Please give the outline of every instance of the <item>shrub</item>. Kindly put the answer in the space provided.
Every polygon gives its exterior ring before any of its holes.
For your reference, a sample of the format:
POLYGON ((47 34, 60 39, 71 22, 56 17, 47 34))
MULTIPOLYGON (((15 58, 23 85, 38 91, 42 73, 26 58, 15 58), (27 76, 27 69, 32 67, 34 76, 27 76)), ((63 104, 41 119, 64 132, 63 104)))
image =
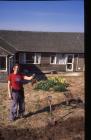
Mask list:
POLYGON ((37 83, 34 89, 38 90, 42 90, 47 91, 51 88, 55 91, 65 91, 69 84, 68 84, 64 78, 60 77, 51 77, 53 78, 48 78, 48 80, 43 81, 43 80, 37 83))
POLYGON ((64 79, 61 75, 61 77, 57 76, 55 77, 50 77, 47 79, 52 80, 57 84, 62 84, 66 86, 67 88, 69 85, 69 84, 65 79, 65 77, 64 79))
POLYGON ((53 87, 54 91, 58 91, 63 92, 67 90, 65 85, 63 84, 59 84, 61 85, 57 85, 53 87))
POLYGON ((47 82, 48 81, 40 81, 35 87, 34 89, 38 89, 48 91, 50 87, 49 86, 47 82))

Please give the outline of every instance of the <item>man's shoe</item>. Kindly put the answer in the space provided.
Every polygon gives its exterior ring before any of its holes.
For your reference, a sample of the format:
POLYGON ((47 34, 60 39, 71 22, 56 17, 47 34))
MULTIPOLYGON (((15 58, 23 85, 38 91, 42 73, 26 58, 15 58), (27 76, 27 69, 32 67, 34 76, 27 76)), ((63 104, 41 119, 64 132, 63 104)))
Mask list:
POLYGON ((24 118, 24 113, 22 113, 17 116, 20 118, 24 118))
POLYGON ((8 121, 13 122, 17 119, 15 118, 11 119, 8 121))

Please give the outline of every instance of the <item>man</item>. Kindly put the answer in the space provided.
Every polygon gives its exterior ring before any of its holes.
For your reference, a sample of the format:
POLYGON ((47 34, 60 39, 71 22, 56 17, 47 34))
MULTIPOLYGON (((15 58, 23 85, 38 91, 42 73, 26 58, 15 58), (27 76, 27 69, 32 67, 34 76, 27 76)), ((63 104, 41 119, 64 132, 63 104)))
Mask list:
POLYGON ((31 80, 33 79, 35 75, 34 74, 31 76, 26 76, 20 73, 20 68, 19 64, 15 64, 13 68, 13 72, 8 76, 8 92, 9 100, 10 98, 12 102, 11 103, 10 116, 10 120, 12 121, 16 119, 17 115, 17 110, 19 106, 18 114, 21 116, 24 114, 25 110, 24 95, 23 84, 23 80, 31 80))

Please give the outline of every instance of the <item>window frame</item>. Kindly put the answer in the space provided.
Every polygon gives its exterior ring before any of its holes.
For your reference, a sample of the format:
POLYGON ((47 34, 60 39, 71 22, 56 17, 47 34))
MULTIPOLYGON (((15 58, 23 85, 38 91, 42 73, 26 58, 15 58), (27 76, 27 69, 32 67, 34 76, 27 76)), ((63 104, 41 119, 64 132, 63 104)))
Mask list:
POLYGON ((34 54, 34 64, 36 64, 40 64, 41 62, 41 53, 35 53, 34 54), (39 55, 38 59, 38 63, 37 63, 36 58, 37 60, 37 54, 39 55))
MULTIPOLYGON (((40 64, 41 62, 41 53, 34 53, 33 58, 34 56, 34 62, 32 63, 31 62, 29 63, 25 62, 28 61, 30 60, 26 60, 26 57, 27 53, 25 53, 25 56, 24 61, 26 64, 40 64), (36 62, 37 56, 37 54, 39 54, 39 58, 37 59, 39 59, 38 63, 36 62)), ((30 54, 31 56, 31 53, 30 54)))
POLYGON ((67 59, 67 55, 65 54, 60 54, 56 53, 55 55, 51 55, 50 58, 50 64, 62 65, 66 65, 67 59), (60 56, 65 55, 65 60, 64 58, 65 62, 66 63, 57 63, 57 59, 58 55, 62 55, 60 56), (54 58, 54 60, 55 58, 54 63, 51 63, 52 56, 56 57, 54 58))
POLYGON ((65 54, 60 54, 56 54, 56 64, 59 65, 66 65, 67 59, 67 55, 65 54), (61 56, 63 59, 63 55, 65 56, 64 61, 64 63, 57 63, 57 59, 58 55, 62 55, 61 56))
POLYGON ((7 55, 0 55, 0 57, 5 57, 6 59, 5 58, 6 62, 6 68, 4 70, 0 69, 0 72, 7 72, 7 55))
POLYGON ((72 55, 72 62, 67 62, 66 65, 66 71, 73 71, 74 69, 74 54, 70 54, 72 53, 68 54, 67 53, 67 58, 68 60, 68 56, 71 55, 72 55), (72 65, 72 68, 70 69, 67 68, 67 65, 72 65))
POLYGON ((56 54, 54 55, 51 55, 50 58, 50 64, 56 64, 56 54), (54 63, 51 63, 52 57, 53 56, 54 56, 54 63))

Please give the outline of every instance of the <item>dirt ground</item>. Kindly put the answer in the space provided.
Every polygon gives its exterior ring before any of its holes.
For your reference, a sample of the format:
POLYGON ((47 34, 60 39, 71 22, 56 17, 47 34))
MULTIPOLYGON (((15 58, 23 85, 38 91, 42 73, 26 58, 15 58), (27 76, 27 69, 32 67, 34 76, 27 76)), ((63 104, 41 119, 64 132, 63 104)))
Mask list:
POLYGON ((70 100, 70 104, 67 104, 66 99, 66 98, 62 92, 44 91, 35 91, 31 85, 31 83, 24 85, 25 94, 26 112, 25 116, 26 117, 17 119, 15 122, 11 122, 10 123, 9 118, 10 100, 8 100, 7 89, 7 83, 0 83, 0 140, 84 140, 84 100, 85 102, 84 96, 85 92, 84 87, 84 75, 80 75, 82 76, 69 76, 63 77, 69 82, 70 86, 68 88, 73 96, 73 100, 70 100), (52 112, 50 113, 50 105, 48 100, 48 96, 52 96, 52 107, 51 105, 52 112))

